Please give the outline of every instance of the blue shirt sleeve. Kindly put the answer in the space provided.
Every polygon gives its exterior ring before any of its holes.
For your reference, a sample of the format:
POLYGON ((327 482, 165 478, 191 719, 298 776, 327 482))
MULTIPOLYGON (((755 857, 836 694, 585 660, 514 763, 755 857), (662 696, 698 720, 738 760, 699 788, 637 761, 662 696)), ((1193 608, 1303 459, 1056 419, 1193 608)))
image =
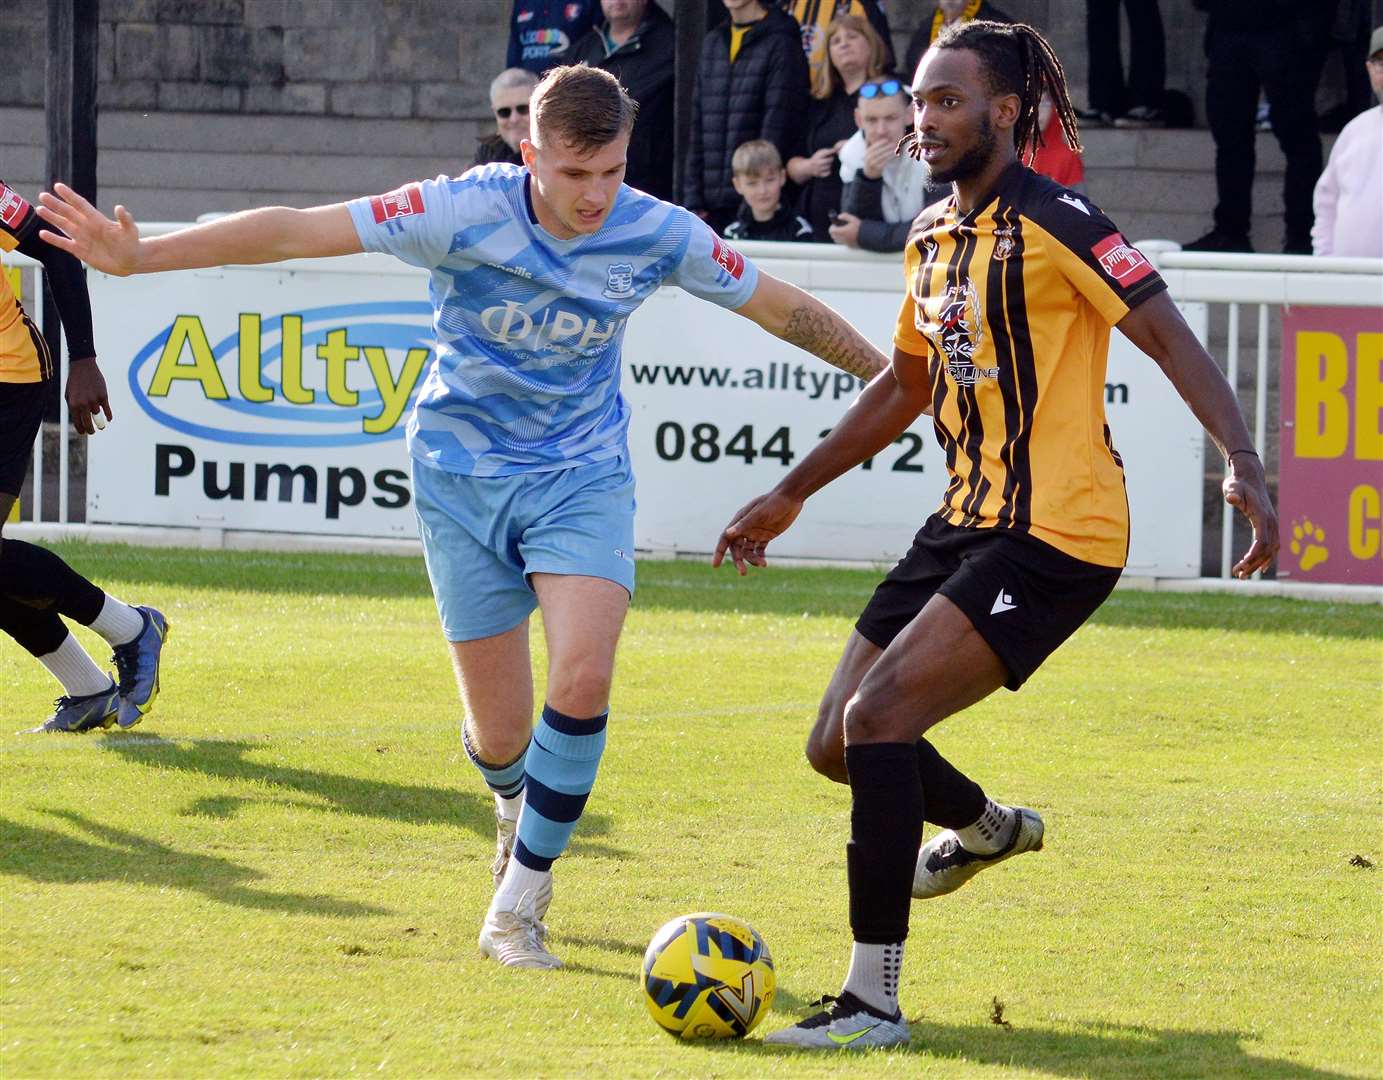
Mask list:
POLYGON ((678 207, 677 212, 690 223, 689 237, 680 262, 667 279, 667 283, 677 285, 692 295, 731 309, 739 308, 750 299, 757 285, 758 273, 757 267, 732 247, 728 240, 720 238, 702 221, 689 211, 678 207))
POLYGON ((447 177, 441 175, 435 179, 407 184, 389 193, 352 200, 347 205, 364 251, 390 254, 409 264, 427 269, 435 268, 448 255, 457 229, 458 201, 447 177))

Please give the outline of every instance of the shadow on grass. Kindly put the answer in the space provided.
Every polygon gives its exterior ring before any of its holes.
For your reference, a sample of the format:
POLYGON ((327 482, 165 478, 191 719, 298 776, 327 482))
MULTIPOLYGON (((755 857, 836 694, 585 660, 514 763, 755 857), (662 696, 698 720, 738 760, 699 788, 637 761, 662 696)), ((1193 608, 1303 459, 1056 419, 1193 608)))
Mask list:
POLYGON ((42 812, 67 822, 90 835, 98 843, 0 818, 0 873, 21 876, 46 884, 88 884, 99 881, 131 882, 159 889, 176 888, 198 893, 218 902, 261 910, 341 917, 391 914, 390 909, 319 895, 273 892, 251 887, 248 883, 264 879, 264 873, 220 857, 179 850, 129 832, 95 822, 74 812, 48 809, 42 812))
MULTIPOLYGON (((115 579, 141 590, 135 599, 157 603, 160 590, 175 587, 269 593, 322 594, 384 598, 430 598, 430 589, 421 557, 400 556, 159 549, 67 542, 54 546, 73 566, 98 580, 115 579)), ((740 579, 731 566, 712 570, 706 560, 640 560, 634 608, 647 610, 712 611, 856 618, 887 569, 769 568, 740 579)), ((1335 604, 1257 596, 1205 595, 1119 591, 1091 619, 1101 625, 1285 633, 1335 638, 1372 639, 1383 633, 1383 612, 1374 604, 1335 604)))
MULTIPOLYGON (((221 780, 261 784, 272 790, 302 793, 321 801, 293 802, 292 806, 319 811, 341 812, 414 824, 460 826, 492 841, 495 827, 492 798, 481 791, 394 783, 256 760, 248 756, 252 752, 272 751, 272 744, 244 741, 194 740, 187 743, 146 736, 135 740, 111 736, 99 742, 100 747, 131 762, 156 770, 175 770, 221 780)), ((610 832, 610 816, 597 812, 586 812, 572 841, 571 851, 598 857, 623 858, 628 852, 591 839, 610 832)), ((219 818, 233 818, 243 806, 268 801, 257 796, 226 794, 198 797, 184 813, 219 818)))
MULTIPOLYGON (((936 1024, 921 1020, 912 1022, 910 1047, 862 1053, 883 1055, 912 1054, 967 1064, 980 1063, 1085 1080, 1127 1080, 1131 1077, 1197 1080, 1212 1076, 1219 1080, 1349 1080, 1349 1074, 1251 1054, 1253 1035, 1234 1031, 1205 1031, 1105 1024, 1074 1032, 1013 1026, 936 1024)), ((765 1056, 822 1055, 821 1050, 800 1050, 764 1044, 760 1037, 789 1023, 780 1009, 761 1023, 753 1038, 735 1042, 700 1042, 707 1050, 765 1056)))

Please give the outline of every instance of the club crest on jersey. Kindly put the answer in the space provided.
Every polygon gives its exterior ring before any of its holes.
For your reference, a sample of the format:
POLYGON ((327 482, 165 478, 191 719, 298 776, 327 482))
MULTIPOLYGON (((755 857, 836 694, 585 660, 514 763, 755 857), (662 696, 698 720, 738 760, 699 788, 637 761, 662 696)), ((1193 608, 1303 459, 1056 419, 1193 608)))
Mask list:
POLYGON ((17 229, 22 222, 29 204, 15 191, 0 182, 0 220, 6 225, 13 229, 17 229))
POLYGON ((978 290, 972 281, 967 278, 963 282, 949 286, 942 296, 928 303, 925 307, 939 307, 934 321, 923 322, 924 304, 917 305, 918 330, 935 343, 946 358, 946 370, 957 385, 973 386, 982 378, 993 379, 998 377, 998 367, 982 368, 975 364, 975 357, 983 342, 983 312, 978 290))
POLYGON ((996 240, 993 255, 995 259, 1002 261, 1010 257, 1015 249, 1014 230, 1010 225, 996 229, 995 234, 996 240))
POLYGON ((601 295, 607 299, 618 300, 628 299, 634 295, 634 266, 630 263, 617 263, 607 265, 607 281, 606 286, 601 295))
POLYGON ((1093 246, 1091 251, 1105 272, 1126 288, 1154 272, 1152 266, 1138 250, 1127 242, 1120 233, 1114 233, 1093 246))
POLYGON ((378 225, 397 218, 422 214, 424 210, 424 201, 418 184, 410 184, 387 193, 372 197, 370 203, 373 219, 378 225))
POLYGON ((582 12, 582 4, 575 2, 571 2, 566 5, 564 9, 564 16, 569 22, 577 20, 580 16, 582 12))
POLYGON ((745 263, 742 255, 716 237, 714 241, 712 256, 713 260, 735 279, 740 280, 744 269, 745 263))

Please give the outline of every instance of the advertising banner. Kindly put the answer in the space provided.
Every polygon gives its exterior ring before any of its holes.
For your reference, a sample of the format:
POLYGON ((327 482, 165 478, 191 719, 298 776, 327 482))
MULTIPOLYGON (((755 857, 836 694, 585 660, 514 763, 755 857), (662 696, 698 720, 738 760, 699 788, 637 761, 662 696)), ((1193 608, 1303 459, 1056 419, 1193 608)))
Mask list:
POLYGON ((1279 502, 1282 536, 1279 576, 1305 582, 1383 585, 1383 369, 1383 308, 1284 307, 1281 388, 1281 449, 1279 502))
MULTIPOLYGON (((431 358, 432 333, 426 274, 379 255, 323 262, 191 271, 128 280, 91 274, 94 313, 116 421, 92 440, 88 472, 88 521, 382 537, 415 536, 403 432, 413 395, 431 358)), ((861 382, 774 338, 739 316, 666 287, 649 299, 627 324, 622 388, 631 408, 630 447, 638 488, 637 546, 644 551, 708 552, 735 509, 770 487, 828 431, 863 388, 861 382)), ((1113 436, 1126 464, 1133 525, 1130 574, 1194 577, 1199 571, 1202 439, 1199 427, 1155 365, 1115 333, 1104 399, 1113 436)), ((775 545, 777 555, 889 563, 905 552, 918 526, 940 503, 946 467, 925 416, 889 448, 815 496, 794 529, 775 545)), ((896 267, 865 264, 851 287, 812 288, 888 353, 897 309, 896 267)), ((1204 306, 1186 307, 1197 333, 1204 332, 1204 306)), ((764 268, 787 275, 794 263, 781 260, 764 268)), ((503 332, 505 312, 497 309, 496 332, 503 332)))

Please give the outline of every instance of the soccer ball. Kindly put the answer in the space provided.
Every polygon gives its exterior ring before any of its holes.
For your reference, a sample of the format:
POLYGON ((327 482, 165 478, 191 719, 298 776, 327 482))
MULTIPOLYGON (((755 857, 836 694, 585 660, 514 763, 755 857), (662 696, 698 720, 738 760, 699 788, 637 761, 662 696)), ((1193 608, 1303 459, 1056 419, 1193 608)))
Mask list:
POLYGON ((776 982, 772 959, 760 935, 743 920, 720 913, 693 913, 672 919, 655 934, 646 952, 641 975, 646 1005, 653 1019, 665 1030, 680 1039, 737 1038, 748 1034, 770 1009, 776 982))

